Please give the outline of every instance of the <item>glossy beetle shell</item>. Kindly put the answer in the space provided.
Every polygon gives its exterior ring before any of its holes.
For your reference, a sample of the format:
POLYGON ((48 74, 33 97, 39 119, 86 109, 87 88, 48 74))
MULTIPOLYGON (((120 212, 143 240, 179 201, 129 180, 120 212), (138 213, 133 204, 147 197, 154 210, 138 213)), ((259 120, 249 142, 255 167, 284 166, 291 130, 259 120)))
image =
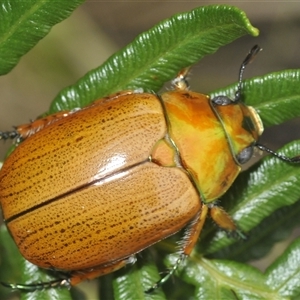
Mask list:
POLYGON ((210 203, 224 194, 240 171, 240 166, 236 162, 235 155, 255 141, 257 134, 242 126, 246 113, 239 103, 228 106, 213 108, 210 99, 204 95, 186 91, 174 91, 158 96, 151 94, 129 94, 103 99, 88 107, 57 121, 25 140, 6 160, 0 172, 0 199, 5 221, 20 251, 26 259, 41 267, 68 271, 83 270, 120 261, 173 234, 191 222, 201 211, 202 203, 210 203))
POLYGON ((22 143, 6 161, 0 173, 1 191, 1 203, 5 220, 21 252, 26 259, 41 267, 51 267, 63 270, 79 270, 118 260, 133 254, 182 228, 200 210, 200 198, 184 172, 177 168, 162 168, 148 161, 151 150, 159 139, 163 138, 166 132, 166 126, 160 102, 151 94, 137 94, 108 101, 92 108, 83 110, 46 128, 22 143))

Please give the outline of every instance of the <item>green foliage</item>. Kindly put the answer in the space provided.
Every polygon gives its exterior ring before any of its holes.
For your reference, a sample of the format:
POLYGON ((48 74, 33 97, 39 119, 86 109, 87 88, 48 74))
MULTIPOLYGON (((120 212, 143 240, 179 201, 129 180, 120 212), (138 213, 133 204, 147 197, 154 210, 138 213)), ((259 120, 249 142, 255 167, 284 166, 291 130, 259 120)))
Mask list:
POLYGON ((75 8, 81 4, 85 0, 66 0, 62 1, 44 0, 28 0, 24 1, 20 0, 2 0, 0 4, 0 18, 1 22, 0 31, 0 74, 6 74, 14 67, 22 56, 26 53, 41 39, 46 36, 53 26, 70 15, 75 8))
MULTIPOLYGON (((194 252, 177 271, 174 284, 171 279, 163 288, 148 296, 143 292, 160 278, 158 270, 165 268, 160 260, 162 247, 168 248, 168 254, 174 250, 174 238, 166 240, 142 254, 137 263, 100 279, 100 291, 101 299, 206 299, 296 299, 300 293, 299 283, 300 259, 300 239, 294 241, 275 262, 270 265, 264 274, 245 263, 251 259, 263 257, 277 241, 286 237, 294 227, 300 225, 299 217, 300 173, 299 166, 284 163, 272 157, 267 157, 239 176, 234 184, 222 199, 222 203, 233 217, 241 229, 249 235, 248 241, 241 241, 228 237, 222 232, 216 232, 216 228, 208 223, 194 252)), ((258 35, 257 29, 253 28, 243 12, 234 7, 220 5, 201 7, 190 12, 179 14, 160 23, 148 31, 139 35, 133 42, 106 61, 103 65, 87 74, 76 83, 60 92, 52 104, 50 112, 84 106, 97 98, 120 90, 142 88, 146 90, 158 91, 165 82, 173 78, 178 71, 195 63, 206 55, 214 53, 218 48, 246 34, 258 35)), ((27 51, 41 38, 45 36, 54 24, 67 17, 70 13, 81 1, 36 1, 6 0, 2 1, 0 14, 3 25, 0 30, 0 69, 2 74, 8 72, 27 51)), ((258 110, 264 123, 268 126, 281 123, 296 116, 300 110, 299 88, 299 70, 288 70, 244 81, 243 94, 245 102, 258 110)), ((0 281, 28 283, 44 281, 55 278, 55 274, 50 275, 27 262, 22 258, 3 225, 0 234, 1 265, 0 281)), ((21 294, 21 299, 83 299, 81 294, 70 293, 66 288, 21 294)), ((286 155, 293 156, 300 153, 300 141, 295 141, 279 151, 286 155)), ((235 95, 236 84, 210 94, 213 96, 218 94, 235 95)), ((171 266, 176 261, 176 255, 169 255, 164 263, 171 266)), ((11 291, 0 287, 1 300, 6 297, 11 291)))
POLYGON ((149 91, 157 91, 169 80, 175 77, 178 71, 195 63, 206 55, 214 53, 219 48, 246 34, 258 35, 258 30, 252 26, 244 13, 236 8, 229 6, 209 6, 198 8, 186 13, 179 14, 161 22, 149 30, 141 34, 131 43, 111 57, 100 67, 88 73, 73 85, 61 91, 52 104, 50 112, 84 106, 94 100, 121 90, 142 88, 149 91))

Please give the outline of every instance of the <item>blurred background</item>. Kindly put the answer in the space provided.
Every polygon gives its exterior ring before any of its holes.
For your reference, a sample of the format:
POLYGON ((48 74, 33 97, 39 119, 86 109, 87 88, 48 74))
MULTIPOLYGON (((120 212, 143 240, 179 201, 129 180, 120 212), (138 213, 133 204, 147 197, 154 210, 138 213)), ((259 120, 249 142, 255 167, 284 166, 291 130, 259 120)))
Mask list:
MULTIPOLYGON (((85 74, 89 70, 100 65, 113 53, 133 40, 136 35, 150 28, 158 22, 177 13, 188 11, 199 6, 211 4, 227 4, 234 5, 245 11, 252 24, 260 30, 260 36, 255 38, 246 36, 219 50, 216 54, 207 57, 192 68, 191 87, 195 91, 206 93, 225 86, 237 81, 239 67, 246 54, 254 44, 259 44, 263 50, 252 65, 246 69, 245 78, 262 75, 270 72, 292 68, 300 68, 300 2, 278 1, 171 1, 86 1, 80 8, 75 11, 69 19, 57 25, 44 40, 40 41, 36 47, 23 57, 15 69, 7 75, 0 78, 0 130, 10 130, 12 126, 28 122, 47 110, 52 100, 62 88, 72 84, 85 74)), ((288 122, 284 126, 268 129, 263 137, 263 142, 272 148, 276 149, 290 140, 300 138, 299 119, 288 122)), ((0 162, 11 143, 0 143, 0 162)), ((254 263, 263 269, 264 265, 262 261, 254 263)), ((285 247, 281 244, 277 247, 285 247)))

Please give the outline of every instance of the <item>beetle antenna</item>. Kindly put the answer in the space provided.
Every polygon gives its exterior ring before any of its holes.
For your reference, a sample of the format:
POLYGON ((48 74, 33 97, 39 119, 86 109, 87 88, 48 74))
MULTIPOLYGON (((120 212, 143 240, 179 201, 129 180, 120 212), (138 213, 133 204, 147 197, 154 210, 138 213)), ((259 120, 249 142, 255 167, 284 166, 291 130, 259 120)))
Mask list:
POLYGON ((234 102, 239 101, 241 97, 242 83, 243 76, 246 66, 253 61, 256 56, 262 49, 257 45, 255 45, 250 51, 242 63, 239 71, 238 86, 235 96, 234 102))
POLYGON ((288 157, 280 154, 262 145, 256 143, 255 146, 261 150, 267 152, 280 159, 283 161, 291 163, 300 163, 300 155, 292 157, 288 157))

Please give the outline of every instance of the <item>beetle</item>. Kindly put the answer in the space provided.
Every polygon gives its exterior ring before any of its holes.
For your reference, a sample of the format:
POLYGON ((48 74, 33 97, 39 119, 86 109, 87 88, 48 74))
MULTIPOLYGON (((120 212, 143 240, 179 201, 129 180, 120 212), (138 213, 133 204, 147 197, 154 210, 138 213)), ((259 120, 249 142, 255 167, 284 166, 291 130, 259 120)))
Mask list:
POLYGON ((208 213, 220 228, 233 232, 238 232, 237 227, 229 215, 217 204, 217 200, 227 191, 241 170, 241 166, 251 158, 255 147, 268 152, 287 162, 300 163, 300 157, 285 157, 257 143, 264 127, 256 111, 241 101, 242 77, 245 67, 261 49, 255 45, 241 64, 238 88, 234 99, 221 95, 212 99, 208 96, 190 91, 186 79, 188 69, 181 71, 173 81, 174 89, 160 95, 134 91, 123 91, 96 101, 83 109, 60 112, 18 127, 13 131, 0 133, 0 139, 15 139, 19 145, 5 161, 0 172, 0 202, 5 223, 21 253, 27 260, 40 267, 65 272, 68 277, 45 283, 27 285, 1 283, 12 288, 28 291, 47 287, 75 285, 80 282, 113 272, 135 261, 135 254, 186 227, 181 246, 179 258, 168 274, 146 291, 151 293, 172 275, 182 260, 190 254, 196 243, 208 213), (198 153, 209 153, 210 159, 203 156, 198 153), (207 180, 213 173, 214 181, 207 180))

